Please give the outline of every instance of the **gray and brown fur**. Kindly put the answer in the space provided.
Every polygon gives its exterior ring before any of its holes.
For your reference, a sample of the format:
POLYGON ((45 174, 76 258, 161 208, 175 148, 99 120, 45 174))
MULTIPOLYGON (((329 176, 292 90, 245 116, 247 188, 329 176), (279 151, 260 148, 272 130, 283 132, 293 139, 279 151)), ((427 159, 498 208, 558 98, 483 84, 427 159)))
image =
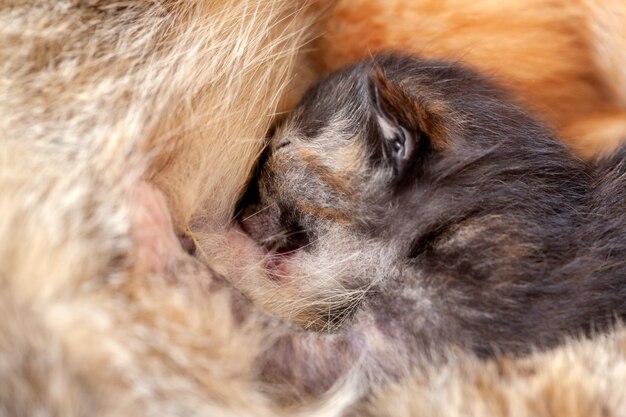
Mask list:
POLYGON ((591 334, 611 327, 615 319, 626 317, 626 204, 623 153, 598 168, 581 161, 494 85, 472 71, 447 63, 386 54, 366 61, 327 77, 311 89, 271 138, 256 179, 243 202, 244 228, 292 272, 289 276, 275 278, 305 289, 320 280, 333 280, 326 286, 359 294, 329 306, 328 320, 347 338, 349 348, 366 357, 362 365, 377 374, 393 371, 398 364, 451 345, 468 349, 482 357, 505 353, 520 354, 556 345, 570 335, 591 334), (404 143, 394 154, 394 140, 404 143))

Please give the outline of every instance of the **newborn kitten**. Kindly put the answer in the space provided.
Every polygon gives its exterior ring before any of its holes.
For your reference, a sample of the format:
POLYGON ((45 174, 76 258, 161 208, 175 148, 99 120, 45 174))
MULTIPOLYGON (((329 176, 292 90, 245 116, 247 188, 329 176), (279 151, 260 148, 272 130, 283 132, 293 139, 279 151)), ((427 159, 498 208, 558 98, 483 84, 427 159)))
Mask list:
POLYGON ((459 345, 485 357, 500 352, 518 354, 555 345, 567 335, 601 330, 626 313, 626 204, 621 157, 605 167, 593 168, 578 159, 525 111, 508 101, 505 94, 475 72, 446 63, 391 55, 373 58, 331 75, 313 87, 272 136, 257 173, 242 202, 241 225, 267 252, 267 269, 278 283, 302 288, 302 304, 328 306, 319 312, 332 324, 343 323, 336 337, 346 337, 348 351, 377 352, 369 357, 382 372, 434 348, 459 345))

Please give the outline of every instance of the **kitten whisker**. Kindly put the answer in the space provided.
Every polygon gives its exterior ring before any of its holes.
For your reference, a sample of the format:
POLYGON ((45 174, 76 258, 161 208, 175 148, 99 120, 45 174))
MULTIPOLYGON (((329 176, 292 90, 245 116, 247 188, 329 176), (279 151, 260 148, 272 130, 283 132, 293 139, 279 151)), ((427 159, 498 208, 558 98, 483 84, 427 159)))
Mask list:
POLYGON ((244 222, 255 216, 264 211, 277 204, 274 202, 270 204, 269 204, 263 208, 254 213, 242 219, 241 221, 244 222))

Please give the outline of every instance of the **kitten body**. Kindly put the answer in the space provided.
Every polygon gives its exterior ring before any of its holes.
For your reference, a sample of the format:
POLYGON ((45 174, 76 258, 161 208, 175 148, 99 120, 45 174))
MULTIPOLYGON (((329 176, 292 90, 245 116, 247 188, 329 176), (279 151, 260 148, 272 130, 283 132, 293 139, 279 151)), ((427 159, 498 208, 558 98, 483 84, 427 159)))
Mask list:
POLYGON ((317 312, 327 306, 325 328, 358 329, 355 343, 373 354, 382 369, 444 346, 461 346, 485 357, 500 352, 520 354, 558 344, 566 335, 599 331, 626 314, 626 239, 622 236, 626 224, 621 154, 603 167, 590 166, 573 155, 541 124, 532 119, 486 79, 468 70, 447 63, 389 55, 368 60, 326 78, 313 88, 272 136, 255 180, 243 201, 242 227, 268 250, 268 270, 276 281, 299 288, 302 304, 317 312))

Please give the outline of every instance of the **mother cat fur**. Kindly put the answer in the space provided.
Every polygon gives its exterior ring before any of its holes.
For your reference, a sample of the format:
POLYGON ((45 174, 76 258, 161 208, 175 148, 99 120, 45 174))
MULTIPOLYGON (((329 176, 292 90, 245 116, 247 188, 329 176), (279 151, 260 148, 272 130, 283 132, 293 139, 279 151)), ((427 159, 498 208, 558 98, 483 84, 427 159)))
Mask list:
MULTIPOLYGON (((374 58, 332 75, 313 87, 271 138, 255 180, 243 200, 242 227, 268 250, 266 265, 275 281, 300 288, 303 302, 310 297, 324 298, 327 294, 313 294, 324 286, 330 294, 357 294, 342 303, 327 304, 329 325, 344 324, 331 336, 333 362, 346 363, 359 356, 372 376, 387 372, 441 346, 461 346, 485 357, 501 351, 517 354, 555 345, 567 335, 598 331, 626 313, 626 240, 623 236, 626 214, 622 175, 625 170, 620 157, 602 167, 591 167, 574 156, 543 127, 505 97, 504 93, 473 72, 445 63, 391 55, 374 58)), ((317 387, 318 381, 342 368, 311 365, 306 377, 280 361, 272 362, 268 377, 317 387)), ((300 349, 287 339, 274 346, 273 354, 291 359, 300 349)))

